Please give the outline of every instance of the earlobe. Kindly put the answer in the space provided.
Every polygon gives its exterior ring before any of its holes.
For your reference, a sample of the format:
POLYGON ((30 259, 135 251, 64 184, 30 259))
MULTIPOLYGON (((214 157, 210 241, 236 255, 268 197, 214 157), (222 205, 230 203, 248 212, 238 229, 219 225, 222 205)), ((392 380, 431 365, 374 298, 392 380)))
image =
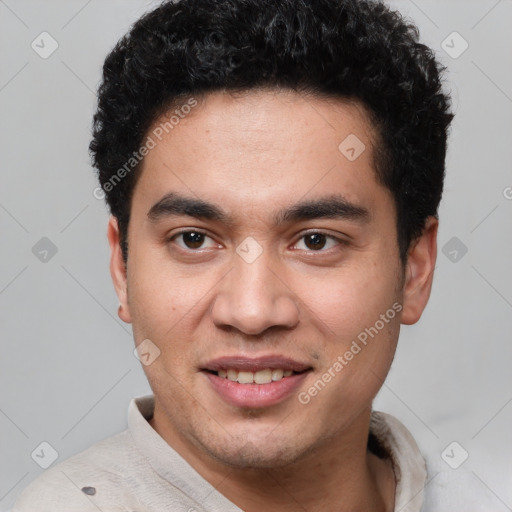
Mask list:
POLYGON ((131 317, 128 304, 127 281, 127 275, 126 266, 123 259, 120 243, 120 236, 117 218, 111 215, 108 223, 107 234, 111 252, 110 265, 110 271, 115 290, 119 300, 118 316, 126 323, 131 323, 131 317))
POLYGON ((406 267, 406 275, 403 292, 403 311, 401 321, 402 324, 410 325, 416 323, 420 318, 428 302, 431 291, 437 255, 437 243, 438 221, 435 217, 429 217, 426 222, 422 234, 415 240, 409 250, 406 267))

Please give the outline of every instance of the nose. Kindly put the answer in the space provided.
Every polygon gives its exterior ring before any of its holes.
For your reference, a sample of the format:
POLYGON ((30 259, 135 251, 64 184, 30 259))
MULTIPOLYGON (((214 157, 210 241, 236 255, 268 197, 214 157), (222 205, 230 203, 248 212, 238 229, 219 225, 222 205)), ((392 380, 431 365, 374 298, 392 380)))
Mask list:
POLYGON ((235 253, 234 258, 234 267, 220 283, 211 311, 213 320, 216 326, 226 328, 233 328, 248 335, 259 335, 268 329, 274 327, 290 329, 296 326, 299 321, 299 309, 295 295, 283 278, 279 276, 277 271, 269 266, 270 261, 265 255, 266 250, 256 260, 249 263, 235 253))

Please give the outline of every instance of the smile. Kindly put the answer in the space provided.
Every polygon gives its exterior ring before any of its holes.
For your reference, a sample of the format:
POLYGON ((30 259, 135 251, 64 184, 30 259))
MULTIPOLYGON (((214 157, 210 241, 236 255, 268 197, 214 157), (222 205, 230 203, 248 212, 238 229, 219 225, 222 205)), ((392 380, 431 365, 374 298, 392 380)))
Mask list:
POLYGON ((292 370, 276 369, 271 369, 269 368, 255 372, 245 371, 241 371, 234 369, 220 370, 216 373, 219 377, 228 379, 228 380, 242 384, 267 384, 278 381, 286 377, 290 377, 294 373, 292 370))
POLYGON ((202 368, 202 372, 207 378, 211 389, 225 402, 238 408, 262 408, 278 404, 296 392, 312 368, 306 364, 286 358, 276 356, 254 359, 231 357, 221 358, 210 362, 202 368))

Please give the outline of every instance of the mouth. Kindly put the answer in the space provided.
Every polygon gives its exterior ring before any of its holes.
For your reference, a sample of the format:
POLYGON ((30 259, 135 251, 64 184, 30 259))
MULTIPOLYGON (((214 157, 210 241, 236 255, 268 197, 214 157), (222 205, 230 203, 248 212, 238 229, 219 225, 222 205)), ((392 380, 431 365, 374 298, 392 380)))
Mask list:
POLYGON ((238 408, 257 408, 268 407, 281 402, 290 396, 300 385, 313 368, 303 363, 283 357, 266 357, 257 359, 235 358, 222 358, 209 362, 201 371, 206 376, 213 391, 224 401, 238 408))
POLYGON ((262 385, 280 381, 284 378, 303 373, 290 370, 286 370, 282 368, 276 369, 268 368, 254 372, 241 370, 232 368, 220 369, 218 371, 204 370, 220 378, 246 385, 247 384, 255 384, 262 385))

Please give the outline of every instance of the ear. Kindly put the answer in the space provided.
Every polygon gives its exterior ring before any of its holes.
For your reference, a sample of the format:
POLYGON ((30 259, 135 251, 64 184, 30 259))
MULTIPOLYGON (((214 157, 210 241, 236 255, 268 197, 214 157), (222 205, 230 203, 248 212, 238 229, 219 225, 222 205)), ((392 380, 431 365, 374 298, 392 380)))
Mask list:
POLYGON ((401 319, 401 324, 411 325, 417 322, 426 306, 430 296, 437 255, 437 243, 438 221, 435 217, 428 217, 421 235, 413 243, 408 253, 406 268, 406 274, 403 292, 403 311, 401 319))
POLYGON ((119 230, 117 218, 111 215, 108 225, 107 234, 111 252, 110 267, 110 271, 113 282, 120 304, 118 312, 119 317, 126 323, 131 323, 131 317, 128 304, 127 281, 127 276, 126 267, 122 255, 119 230))

